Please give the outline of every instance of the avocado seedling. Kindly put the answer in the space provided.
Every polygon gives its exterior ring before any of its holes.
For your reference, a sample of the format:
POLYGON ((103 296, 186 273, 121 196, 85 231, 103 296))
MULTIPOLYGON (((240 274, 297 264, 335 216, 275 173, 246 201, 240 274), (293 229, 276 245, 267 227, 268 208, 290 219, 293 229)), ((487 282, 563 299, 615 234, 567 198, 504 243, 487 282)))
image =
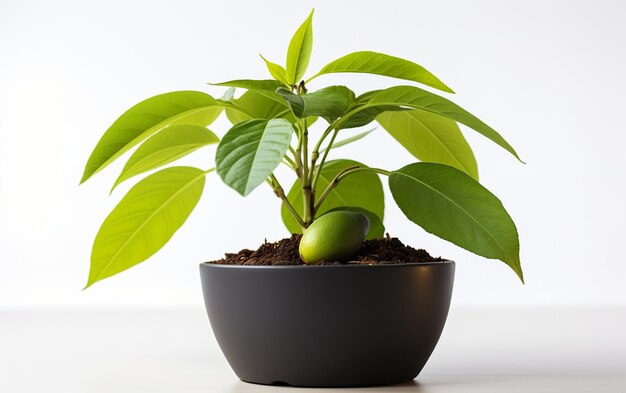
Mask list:
MULTIPOLYGON (((104 221, 94 240, 87 286, 123 271, 147 259, 164 246, 187 219, 203 194, 206 177, 215 172, 225 184, 244 197, 263 185, 280 199, 282 219, 289 233, 303 234, 299 248, 302 259, 308 264, 331 260, 347 261, 367 239, 378 239, 384 236, 385 195, 381 178, 386 179, 393 200, 407 218, 428 232, 484 257, 503 261, 523 280, 516 226, 498 198, 479 183, 476 159, 459 126, 463 125, 490 140, 519 160, 517 152, 497 131, 469 112, 433 90, 452 96, 453 90, 421 65, 398 57, 371 51, 354 52, 332 61, 313 74, 307 74, 313 43, 313 15, 312 11, 290 40, 284 66, 262 58, 271 78, 265 79, 236 79, 211 85, 228 88, 220 99, 199 91, 175 91, 148 98, 127 110, 105 132, 88 159, 81 181, 85 182, 136 146, 113 186, 151 172, 131 188, 104 221), (405 149, 418 161, 393 170, 375 167, 340 156, 336 148, 359 141, 374 132, 369 124, 375 122, 380 126, 375 132, 387 132, 398 142, 397 146, 385 147, 384 151, 394 155, 392 148, 405 149), (370 74, 404 80, 405 84, 359 93, 344 85, 323 86, 321 82, 326 75, 345 73, 370 74), (217 145, 214 156, 214 167, 207 163, 207 169, 169 164, 209 145, 217 145), (222 134, 208 128, 222 114, 233 125, 222 134), (283 188, 288 172, 292 175, 289 189, 283 188)), ((205 156, 209 162, 213 156, 207 152, 205 156)))

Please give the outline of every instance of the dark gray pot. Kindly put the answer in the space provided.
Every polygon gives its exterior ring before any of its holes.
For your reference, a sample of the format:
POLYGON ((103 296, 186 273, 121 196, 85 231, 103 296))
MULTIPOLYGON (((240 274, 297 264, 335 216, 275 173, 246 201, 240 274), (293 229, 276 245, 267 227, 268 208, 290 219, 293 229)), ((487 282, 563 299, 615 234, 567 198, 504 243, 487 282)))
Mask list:
POLYGON ((241 380, 261 384, 283 384, 312 387, 337 387, 387 385, 410 381, 418 375, 434 349, 442 331, 448 312, 453 285, 455 265, 452 261, 430 263, 390 265, 271 266, 256 266, 201 264, 200 271, 206 309, 216 338, 231 367, 241 380))

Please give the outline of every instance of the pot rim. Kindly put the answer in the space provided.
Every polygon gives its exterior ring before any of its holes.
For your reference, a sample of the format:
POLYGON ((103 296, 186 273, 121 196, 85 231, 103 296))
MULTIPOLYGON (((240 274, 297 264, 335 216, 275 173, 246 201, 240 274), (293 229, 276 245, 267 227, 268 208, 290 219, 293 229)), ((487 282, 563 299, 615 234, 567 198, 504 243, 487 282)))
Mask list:
POLYGON ((455 265, 455 262, 451 260, 441 260, 443 261, 423 262, 391 263, 387 264, 350 264, 328 265, 317 265, 319 264, 308 265, 304 264, 300 265, 251 265, 229 264, 224 264, 204 262, 200 263, 200 267, 208 267, 210 266, 222 268, 243 269, 279 269, 283 270, 292 269, 310 269, 314 270, 325 269, 352 269, 356 268, 363 269, 394 268, 421 266, 455 265))

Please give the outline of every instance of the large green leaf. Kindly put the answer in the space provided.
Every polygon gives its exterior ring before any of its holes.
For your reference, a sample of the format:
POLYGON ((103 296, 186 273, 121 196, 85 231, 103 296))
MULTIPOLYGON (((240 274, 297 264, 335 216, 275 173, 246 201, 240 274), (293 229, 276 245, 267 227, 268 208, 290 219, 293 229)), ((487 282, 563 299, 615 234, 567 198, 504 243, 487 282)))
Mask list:
MULTIPOLYGON (((375 173, 362 171, 343 178, 338 186, 331 191, 318 211, 316 217, 320 216, 334 208, 347 206, 361 208, 372 212, 383 220, 384 216, 384 194, 381 181, 375 173)), ((366 167, 358 162, 350 160, 335 160, 326 162, 320 174, 316 188, 316 197, 320 196, 336 175, 343 169, 354 166, 366 167)), ((288 193, 288 199, 301 217, 303 212, 302 188, 300 182, 296 181, 288 193)), ((297 221, 292 217, 287 208, 283 204, 281 214, 284 224, 291 233, 302 233, 301 228, 297 221)))
POLYGON ((224 82, 216 83, 211 83, 211 85, 218 86, 224 86, 240 88, 251 90, 266 90, 273 91, 282 86, 286 86, 282 82, 275 80, 251 80, 247 79, 245 80, 233 80, 224 82))
POLYGON ((81 184, 116 159, 125 152, 156 132, 170 125, 179 124, 191 124, 201 126, 207 126, 221 113, 221 107, 215 99, 205 93, 193 91, 178 91, 155 96, 141 102, 122 114, 103 135, 88 159, 81 181, 81 184))
POLYGON ((523 274, 520 263, 518 234, 515 224, 498 199, 490 192, 467 174, 455 168, 443 164, 427 163, 415 163, 392 172, 389 177, 390 190, 398 206, 409 219, 423 228, 428 232, 484 257, 501 260, 511 267, 523 282, 523 274))
POLYGON ((355 100, 355 94, 351 90, 344 86, 330 86, 314 92, 302 95, 298 95, 285 88, 276 89, 276 93, 283 97, 287 102, 295 115, 300 118, 304 118, 312 116, 319 116, 331 122, 344 114, 355 100))
POLYGON ((286 70, 281 66, 266 59, 261 54, 261 57, 264 61, 270 73, 276 80, 288 85, 291 85, 288 79, 286 70))
POLYGON ((335 60, 327 65, 311 79, 320 75, 334 73, 365 73, 381 75, 395 78, 414 81, 450 93, 455 93, 447 86, 435 76, 420 65, 404 59, 380 53, 369 51, 361 51, 352 53, 335 60))
POLYGON ((285 119, 253 119, 233 126, 224 136, 217 149, 216 154, 217 172, 225 183, 244 196, 249 194, 252 190, 265 181, 281 162, 289 146, 294 129, 291 123, 285 119))
POLYGON ((174 161, 206 145, 218 143, 219 139, 214 133, 204 127, 189 125, 176 125, 168 127, 146 140, 133 154, 126 163, 114 185, 113 189, 122 182, 134 176, 159 167, 166 164, 174 161))
POLYGON ((463 171, 478 180, 478 173, 477 164, 473 152, 460 130, 456 122, 442 116, 421 110, 386 112, 379 115, 375 120, 415 157, 422 161, 440 163, 452 166, 463 171))
POLYGON ((498 132, 467 111, 456 104, 442 97, 419 88, 411 86, 397 86, 383 90, 372 96, 370 100, 366 103, 356 107, 336 122, 336 128, 346 128, 344 123, 351 123, 351 117, 358 117, 361 112, 368 112, 373 109, 378 108, 383 108, 394 107, 417 109, 437 114, 463 124, 473 129, 502 147, 508 151, 521 161, 514 149, 508 143, 498 132))
POLYGON ((95 239, 92 250, 91 263, 87 287, 98 281, 121 272, 145 260, 164 246, 185 221, 197 203, 202 193, 207 172, 191 167, 170 167, 155 173, 137 183, 124 197, 104 221, 95 239))
POLYGON ((308 66, 312 50, 313 35, 312 26, 312 19, 314 11, 313 9, 307 18, 297 30, 291 40, 289 46, 286 61, 286 65, 287 77, 292 85, 296 84, 304 75, 308 66))
POLYGON ((226 108, 226 115, 230 122, 234 124, 253 119, 270 119, 278 117, 287 117, 295 121, 289 107, 282 97, 273 92, 267 91, 248 90, 239 98, 232 101, 233 105, 241 110, 236 110, 232 108, 226 108))

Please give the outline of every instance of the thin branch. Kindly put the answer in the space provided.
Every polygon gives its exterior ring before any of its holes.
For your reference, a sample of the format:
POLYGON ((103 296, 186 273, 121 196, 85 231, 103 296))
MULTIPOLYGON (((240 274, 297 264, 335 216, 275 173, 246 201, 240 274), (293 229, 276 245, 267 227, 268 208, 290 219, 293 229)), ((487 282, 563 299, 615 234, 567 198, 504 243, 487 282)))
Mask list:
POLYGON ((273 190, 276 196, 280 198, 288 210, 296 220, 297 220, 301 227, 305 228, 305 223, 297 212, 293 207, 285 194, 284 190, 280 184, 278 180, 272 172, 266 181, 270 186, 273 190))
POLYGON ((303 174, 303 179, 305 180, 304 184, 305 186, 310 184, 309 181, 308 155, 308 133, 307 120, 303 118, 302 125, 302 135, 301 146, 302 152, 303 174))
MULTIPOLYGON (((319 177, 322 170, 331 147, 334 142, 336 137, 338 133, 338 130, 335 130, 327 147, 323 154, 322 159, 315 170, 315 163, 313 166, 315 172, 311 182, 312 189, 315 189, 319 177)), ((327 134, 326 135, 326 131, 316 146, 313 154, 316 160, 319 155, 319 148, 321 147, 321 143, 327 134)))
POLYGON ((332 132, 333 128, 333 124, 332 124, 328 126, 316 144, 313 151, 315 155, 316 152, 319 153, 321 146, 321 145, 327 136, 332 132))
POLYGON ((289 156, 285 155, 283 158, 283 163, 287 164, 289 167, 295 171, 295 163, 289 156))
POLYGON ((349 167, 345 168, 339 172, 337 174, 331 181, 320 197, 316 203, 314 207, 314 212, 318 211, 324 201, 330 193, 339 183, 342 179, 352 174, 364 171, 372 172, 384 175, 389 176, 390 172, 386 170, 378 168, 362 167, 356 165, 349 167))

